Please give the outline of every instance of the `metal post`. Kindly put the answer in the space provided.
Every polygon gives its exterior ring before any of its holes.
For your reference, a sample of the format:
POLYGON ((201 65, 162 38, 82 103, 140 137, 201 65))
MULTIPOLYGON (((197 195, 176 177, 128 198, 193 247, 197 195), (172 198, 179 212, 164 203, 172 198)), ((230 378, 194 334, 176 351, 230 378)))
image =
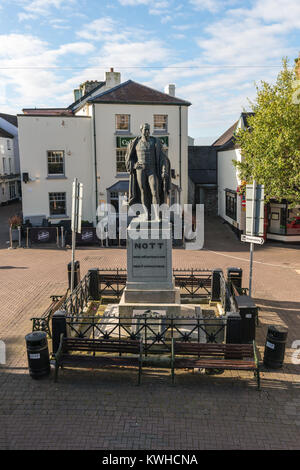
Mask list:
POLYGON ((26 246, 28 249, 29 245, 29 229, 27 226, 26 233, 26 246))
POLYGON ((81 224, 82 208, 82 204, 83 184, 79 183, 77 178, 75 177, 73 182, 72 203, 72 227, 71 225, 72 231, 72 255, 71 278, 71 293, 74 288, 74 268, 75 254, 76 236, 76 232, 81 234, 81 224))
POLYGON ((18 234, 19 238, 18 236, 19 240, 19 249, 21 246, 21 228, 22 227, 18 226, 18 234))
MULTIPOLYGON (((253 180, 253 187, 252 214, 252 226, 251 235, 254 236, 255 234, 255 229, 256 201, 256 182, 257 181, 253 180)), ((249 297, 251 297, 252 291, 252 280, 253 262, 254 244, 250 242, 250 262, 249 283, 249 297)))
POLYGON ((75 231, 72 231, 72 249, 71 266, 71 292, 73 291, 74 287, 74 269, 75 255, 75 251, 76 235, 75 231))
POLYGON ((61 246, 63 249, 65 245, 64 238, 64 229, 62 225, 61 228, 61 246))
POLYGON ((11 225, 9 229, 10 243, 10 248, 13 248, 12 235, 12 228, 11 225))

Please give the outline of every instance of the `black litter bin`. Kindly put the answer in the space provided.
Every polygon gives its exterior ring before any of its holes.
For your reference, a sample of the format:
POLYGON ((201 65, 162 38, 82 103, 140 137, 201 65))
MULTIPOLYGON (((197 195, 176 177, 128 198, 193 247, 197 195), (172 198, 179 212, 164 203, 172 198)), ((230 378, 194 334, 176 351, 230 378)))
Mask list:
POLYGON ((288 329, 282 326, 278 325, 269 326, 267 334, 264 355, 264 365, 269 368, 278 369, 282 367, 284 359, 285 349, 288 329))
POLYGON ((37 379, 44 376, 48 375, 50 372, 50 364, 48 346, 47 340, 47 336, 46 332, 39 331, 35 331, 25 336, 26 343, 27 347, 27 352, 28 360, 29 372, 32 378, 37 379))

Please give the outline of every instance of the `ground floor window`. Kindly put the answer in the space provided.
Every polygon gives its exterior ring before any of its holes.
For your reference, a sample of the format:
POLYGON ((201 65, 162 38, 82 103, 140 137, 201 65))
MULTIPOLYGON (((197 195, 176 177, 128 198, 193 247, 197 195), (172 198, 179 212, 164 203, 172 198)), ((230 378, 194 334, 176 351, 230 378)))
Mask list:
POLYGON ((52 192, 54 193, 49 193, 49 198, 50 216, 65 216, 66 214, 66 193, 64 192, 52 192))
POLYGON ((117 173, 126 173, 125 159, 126 149, 126 148, 124 149, 117 149, 116 152, 116 169, 117 173))
POLYGON ((286 228, 287 226, 287 234, 296 235, 300 234, 300 207, 295 207, 297 208, 292 208, 288 209, 288 214, 286 228))
POLYGON ((285 235, 300 235, 300 206, 290 207, 288 202, 271 202, 268 206, 268 233, 272 234, 285 235))
POLYGON ((15 199, 16 197, 16 188, 15 181, 11 182, 9 182, 9 189, 10 199, 15 199))
POLYGON ((226 216, 227 216, 236 221, 237 219, 237 193, 233 191, 227 190, 225 190, 225 210, 226 216))

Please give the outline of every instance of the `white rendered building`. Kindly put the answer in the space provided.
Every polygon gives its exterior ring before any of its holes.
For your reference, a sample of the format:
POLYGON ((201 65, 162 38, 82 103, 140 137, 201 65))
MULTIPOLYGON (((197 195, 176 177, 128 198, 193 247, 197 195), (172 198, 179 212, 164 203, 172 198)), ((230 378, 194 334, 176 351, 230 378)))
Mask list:
POLYGON ((171 163, 172 173, 172 187, 171 202, 187 203, 188 179, 188 160, 187 156, 188 142, 187 128, 188 122, 188 107, 190 103, 175 97, 175 85, 169 85, 165 94, 130 80, 121 84, 120 74, 110 69, 104 82, 86 82, 73 92, 76 100, 68 108, 52 109, 23 109, 24 114, 18 115, 23 199, 22 197, 24 219, 39 216, 49 219, 55 223, 71 217, 72 182, 76 176, 84 186, 83 209, 82 219, 95 224, 97 208, 101 202, 112 202, 118 211, 119 197, 127 194, 129 176, 126 172, 124 164, 125 151, 129 141, 140 134, 140 125, 146 122, 150 124, 151 134, 162 140, 171 163))
MULTIPOLYGON (((231 225, 238 236, 246 232, 246 210, 245 197, 239 194, 239 189, 241 182, 237 168, 232 164, 233 160, 242 161, 241 151, 234 140, 234 134, 238 129, 247 126, 247 116, 252 113, 242 113, 238 121, 233 124, 213 145, 216 149, 217 153, 218 200, 218 215, 231 225)), ((278 201, 272 199, 265 207, 264 235, 265 239, 275 240, 285 242, 300 242, 300 206, 291 208, 287 200, 278 201)))
POLYGON ((17 118, 16 116, 0 113, 0 204, 5 204, 9 202, 20 198, 21 193, 19 159, 18 142, 18 137, 17 118))

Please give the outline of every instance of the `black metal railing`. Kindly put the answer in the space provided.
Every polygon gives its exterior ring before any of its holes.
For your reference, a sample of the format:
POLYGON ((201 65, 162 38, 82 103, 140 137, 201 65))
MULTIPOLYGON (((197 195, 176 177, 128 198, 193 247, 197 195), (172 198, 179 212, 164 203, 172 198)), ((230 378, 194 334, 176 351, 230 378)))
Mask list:
POLYGON ((50 325, 52 317, 55 312, 60 309, 65 301, 67 296, 68 290, 64 295, 55 295, 49 296, 52 300, 51 304, 41 316, 41 317, 31 317, 32 325, 32 331, 45 331, 51 339, 51 327, 50 325))
POLYGON ((81 280, 79 283, 61 305, 61 309, 66 311, 67 315, 73 316, 80 315, 83 309, 87 306, 90 299, 89 290, 90 277, 90 273, 87 273, 81 280))
MULTIPOLYGON (((173 269, 173 273, 175 281, 175 286, 180 288, 180 292, 182 296, 194 299, 199 298, 206 298, 210 297, 211 291, 211 287, 212 271, 205 269, 193 269, 173 269)), ((105 296, 114 297, 118 300, 121 298, 127 282, 127 269, 117 268, 115 269, 98 270, 99 282, 99 294, 101 298, 105 296)))
POLYGON ((230 312, 235 313, 239 312, 236 304, 235 297, 234 293, 231 288, 230 282, 226 281, 224 274, 221 271, 220 276, 220 300, 224 313, 230 312))
POLYGON ((140 318, 120 317, 111 315, 100 317, 82 317, 80 318, 66 317, 67 335, 75 337, 98 339, 114 339, 112 338, 137 340, 142 338, 144 346, 145 353, 162 353, 170 351, 173 338, 181 342, 193 341, 207 343, 219 343, 225 341, 226 318, 207 319, 191 317, 150 317, 145 316, 140 318))

